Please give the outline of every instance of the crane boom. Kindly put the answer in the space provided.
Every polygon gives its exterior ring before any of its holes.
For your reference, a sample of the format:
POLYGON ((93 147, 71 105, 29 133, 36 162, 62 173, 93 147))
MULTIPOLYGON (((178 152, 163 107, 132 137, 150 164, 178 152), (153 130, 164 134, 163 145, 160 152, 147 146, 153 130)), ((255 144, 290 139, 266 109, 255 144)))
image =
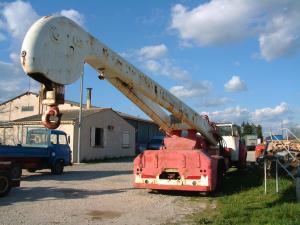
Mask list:
POLYGON ((104 78, 119 90, 140 108, 164 130, 168 132, 185 129, 197 130, 207 139, 210 144, 217 145, 217 139, 214 135, 215 130, 206 117, 200 115, 160 85, 95 38, 70 19, 59 16, 50 16, 42 18, 32 25, 25 37, 22 47, 21 60, 24 71, 30 76, 44 85, 46 91, 43 103, 52 106, 63 102, 62 86, 75 82, 82 75, 84 63, 87 63, 97 70, 100 78, 104 78), (170 112, 181 123, 175 123, 167 113, 162 108, 170 112), (62 101, 58 100, 62 97, 62 101))

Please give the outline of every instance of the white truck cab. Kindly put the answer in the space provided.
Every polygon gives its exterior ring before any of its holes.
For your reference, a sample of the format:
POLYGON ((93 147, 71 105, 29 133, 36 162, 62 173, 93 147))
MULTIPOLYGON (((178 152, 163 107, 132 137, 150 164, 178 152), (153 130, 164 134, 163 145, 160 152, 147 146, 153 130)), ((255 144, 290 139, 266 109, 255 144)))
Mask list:
POLYGON ((225 147, 230 148, 232 149, 231 158, 232 161, 238 161, 239 159, 240 141, 240 137, 237 125, 230 123, 221 123, 217 124, 217 126, 219 129, 220 134, 222 137, 225 143, 225 147))

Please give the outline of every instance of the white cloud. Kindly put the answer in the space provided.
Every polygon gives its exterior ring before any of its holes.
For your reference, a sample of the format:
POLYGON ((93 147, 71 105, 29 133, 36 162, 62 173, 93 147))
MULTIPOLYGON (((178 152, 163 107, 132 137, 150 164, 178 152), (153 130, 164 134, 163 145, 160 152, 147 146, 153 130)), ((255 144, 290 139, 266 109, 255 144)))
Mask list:
POLYGON ((243 91, 247 90, 247 87, 244 81, 241 80, 239 76, 232 76, 232 77, 229 81, 224 84, 224 87, 226 91, 230 92, 234 92, 243 91))
POLYGON ((226 97, 221 97, 219 98, 209 98, 205 99, 203 105, 206 107, 214 107, 224 105, 229 103, 233 101, 232 100, 226 97))
POLYGON ((5 27, 12 36, 14 38, 21 40, 23 40, 25 34, 29 28, 38 18, 39 17, 30 4, 19 0, 14 2, 6 4, 3 9, 1 13, 5 19, 5 25, 1 25, 5 27))
POLYGON ((71 9, 67 10, 61 10, 59 14, 68 18, 74 21, 80 25, 83 25, 84 23, 84 15, 80 13, 77 10, 71 9))
POLYGON ((185 70, 173 64, 170 59, 169 59, 166 58, 159 61, 149 60, 150 61, 145 61, 145 66, 149 71, 153 72, 157 75, 160 75, 169 77, 175 80, 187 81, 191 78, 189 78, 189 73, 185 70))
POLYGON ((274 17, 270 23, 267 31, 260 34, 259 41, 261 52, 261 56, 267 60, 270 61, 274 59, 279 57, 292 55, 299 49, 300 45, 299 35, 300 35, 299 28, 300 30, 300 13, 297 14, 299 15, 286 17, 281 15, 274 17), (296 19, 299 21, 294 21, 296 19))
POLYGON ((212 87, 211 83, 207 81, 202 81, 204 82, 197 82, 197 84, 189 84, 185 86, 180 85, 171 87, 169 91, 176 96, 180 98, 187 98, 202 97, 207 94, 211 91, 212 87))
POLYGON ((161 65, 160 63, 154 60, 147 60, 145 63, 145 67, 149 70, 156 73, 160 71, 162 66, 161 65))
POLYGON ((284 102, 280 103, 280 104, 273 108, 268 107, 259 109, 256 109, 252 114, 252 118, 258 120, 273 120, 278 118, 278 116, 281 116, 288 112, 288 104, 284 102))
POLYGON ((261 55, 264 59, 269 60, 293 54, 299 49, 300 35, 300 5, 299 1, 290 0, 280 1, 260 1, 238 0, 213 0, 209 2, 201 4, 193 9, 189 9, 179 3, 172 8, 171 19, 171 23, 170 28, 176 31, 183 42, 191 41, 200 46, 211 46, 235 42, 250 37, 257 37, 259 42, 261 55))
POLYGON ((190 78, 189 72, 185 70, 175 65, 175 64, 167 55, 168 50, 164 43, 159 45, 145 46, 139 49, 133 50, 132 49, 119 54, 126 58, 130 58, 139 62, 143 68, 144 68, 149 72, 153 73, 154 75, 165 76, 170 77, 171 79, 183 81, 188 81, 190 78))
POLYGON ((274 107, 268 107, 264 108, 256 109, 252 111, 246 108, 243 108, 239 106, 226 108, 227 109, 210 112, 204 112, 200 113, 210 116, 211 121, 220 122, 231 122, 239 124, 243 122, 248 122, 257 124, 261 124, 266 131, 272 129, 278 129, 283 125, 284 127, 288 127, 292 125, 295 126, 297 120, 294 116, 293 110, 289 109, 288 104, 283 102, 278 105, 274 107))
POLYGON ((247 108, 242 108, 239 106, 235 106, 237 107, 230 107, 223 110, 221 110, 210 112, 203 112, 200 114, 204 114, 209 116, 211 121, 218 122, 231 122, 235 123, 240 124, 244 121, 249 121, 250 113, 247 108))
POLYGON ((183 86, 172 86, 174 87, 170 88, 170 92, 176 96, 179 97, 195 97, 197 94, 198 90, 196 89, 190 89, 186 88, 183 86))
POLYGON ((202 4, 195 8, 188 11, 187 8, 180 4, 175 5, 172 9, 172 17, 171 28, 176 29, 182 39, 189 40, 194 40, 201 46, 216 44, 220 44, 240 39, 247 34, 246 24, 247 20, 240 20, 240 18, 246 15, 250 16, 251 9, 248 5, 243 3, 243 1, 232 1, 214 0, 208 3, 202 4))
POLYGON ((157 59, 162 57, 166 55, 168 50, 166 46, 164 44, 160 44, 160 45, 147 46, 143 47, 139 50, 138 49, 138 54, 142 57, 148 59, 157 59))

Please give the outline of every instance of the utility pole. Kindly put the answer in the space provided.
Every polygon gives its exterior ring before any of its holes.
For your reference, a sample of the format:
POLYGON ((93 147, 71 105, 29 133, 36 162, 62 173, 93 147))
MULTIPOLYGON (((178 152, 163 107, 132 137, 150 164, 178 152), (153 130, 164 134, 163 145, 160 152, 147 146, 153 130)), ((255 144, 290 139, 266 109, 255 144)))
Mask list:
POLYGON ((82 107, 83 91, 83 83, 84 73, 82 73, 80 85, 80 107, 79 114, 78 131, 78 146, 77 151, 78 149, 77 154, 78 152, 77 157, 77 163, 80 163, 80 159, 81 143, 81 133, 82 117, 82 107))

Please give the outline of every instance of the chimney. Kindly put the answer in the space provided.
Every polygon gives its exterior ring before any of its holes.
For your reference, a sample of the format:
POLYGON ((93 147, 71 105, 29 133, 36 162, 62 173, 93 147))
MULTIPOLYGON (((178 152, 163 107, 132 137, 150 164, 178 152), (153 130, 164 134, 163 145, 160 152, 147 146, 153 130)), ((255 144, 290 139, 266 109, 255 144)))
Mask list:
POLYGON ((87 88, 87 92, 86 103, 86 109, 90 109, 91 107, 91 96, 92 88, 87 88))

